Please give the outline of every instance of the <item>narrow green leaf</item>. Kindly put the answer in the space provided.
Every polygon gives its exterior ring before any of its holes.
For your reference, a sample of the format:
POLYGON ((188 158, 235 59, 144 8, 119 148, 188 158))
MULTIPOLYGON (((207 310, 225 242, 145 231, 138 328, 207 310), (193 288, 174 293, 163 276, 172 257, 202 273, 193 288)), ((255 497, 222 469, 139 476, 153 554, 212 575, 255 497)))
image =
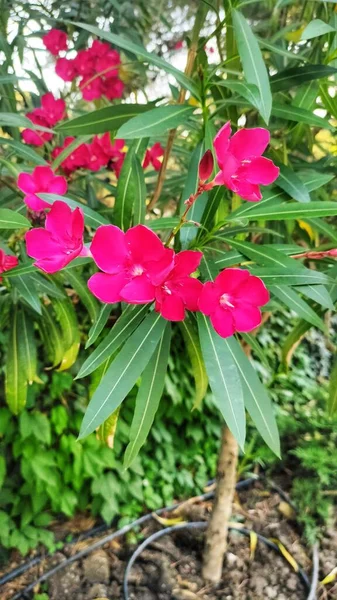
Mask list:
POLYGON ((310 202, 310 196, 306 188, 298 176, 294 172, 293 170, 288 167, 284 165, 280 165, 280 174, 277 181, 278 186, 282 188, 292 198, 302 203, 306 203, 310 202))
POLYGON ((86 224, 91 227, 95 229, 102 225, 109 224, 109 221, 97 212, 90 208, 86 205, 71 198, 64 196, 57 195, 57 194, 42 193, 37 195, 47 202, 52 205, 56 201, 62 201, 68 204, 72 209, 80 208, 83 212, 85 219, 86 224))
POLYGON ((326 34, 332 32, 336 32, 336 30, 327 23, 326 23, 320 19, 314 19, 306 26, 301 36, 301 40, 307 40, 315 38, 326 34))
POLYGON ((318 315, 296 292, 296 291, 286 286, 282 287, 276 286, 274 285, 269 288, 272 293, 283 303, 289 308, 293 311, 301 318, 305 319, 313 325, 319 328, 324 332, 326 331, 326 327, 324 323, 318 315))
MULTIPOLYGON (((321 201, 315 201, 308 203, 293 203, 275 204, 262 206, 256 205, 248 212, 244 215, 250 220, 258 220, 262 219, 275 220, 305 219, 313 217, 337 216, 337 202, 321 201)), ((234 213, 226 217, 226 221, 238 220, 234 213)))
POLYGON ((171 325, 167 321, 164 331, 155 351, 150 360, 143 373, 141 382, 136 399, 135 409, 130 431, 130 440, 125 452, 124 461, 124 467, 128 468, 135 459, 146 440, 154 420, 164 388, 165 376, 167 369, 170 348, 171 336, 171 325))
POLYGON ((190 320, 186 318, 180 324, 188 355, 192 370, 195 383, 195 395, 193 409, 200 409, 203 400, 207 392, 208 384, 208 379, 202 355, 199 339, 197 334, 190 320))
MULTIPOLYGON (((323 118, 316 115, 313 112, 303 108, 298 107, 292 104, 278 104, 274 103, 272 110, 272 116, 279 118, 297 122, 307 124, 313 127, 317 127, 329 129, 334 130, 334 128, 329 122, 326 118, 323 118)), ((279 180, 277 183, 279 184, 279 180)))
POLYGON ((282 350, 282 366, 285 372, 287 370, 294 352, 299 344, 302 338, 305 334, 311 327, 311 325, 307 320, 302 319, 297 322, 295 326, 290 332, 287 336, 283 343, 282 350))
POLYGON ((143 173, 137 153, 140 147, 143 143, 143 139, 137 139, 130 146, 123 164, 118 180, 114 211, 114 223, 121 228, 125 230, 130 227, 133 213, 136 211, 137 215, 136 219, 142 219, 145 214, 145 201, 146 191, 144 177, 143 173))
POLYGON ((297 269, 292 270, 288 268, 287 269, 274 267, 255 267, 249 269, 252 274, 261 278, 268 286, 272 285, 283 286, 293 286, 321 284, 329 283, 330 280, 328 276, 320 272, 308 269, 305 271, 297 269))
POLYGON ((321 233, 322 233, 329 239, 336 243, 337 243, 337 231, 335 227, 333 227, 321 219, 315 218, 311 219, 304 219, 312 228, 321 233))
POLYGON ((32 149, 32 146, 29 146, 18 141, 7 138, 0 138, 0 145, 7 146, 10 148, 12 148, 16 155, 20 156, 24 159, 37 165, 47 165, 47 161, 45 159, 32 149))
MULTIPOLYGON (((264 209, 268 204, 268 207, 272 206, 279 205, 281 201, 287 201, 287 197, 283 192, 278 189, 274 188, 268 188, 263 191, 263 198, 258 204, 259 208, 263 207, 264 209)), ((245 202, 237 209, 226 218, 227 222, 229 220, 241 221, 245 222, 245 219, 250 219, 250 212, 257 208, 256 203, 245 202)))
POLYGON ((253 350, 260 361, 262 365, 263 364, 268 368, 270 368, 266 354, 264 350, 259 343, 254 335, 247 333, 240 333, 241 338, 242 338, 249 347, 253 350))
POLYGON ((6 362, 5 393, 6 401, 11 411, 14 415, 18 415, 22 410, 26 404, 27 392, 27 379, 25 371, 21 363, 22 354, 22 349, 19 345, 20 332, 18 326, 18 307, 14 305, 10 325, 10 333, 8 342, 6 362))
POLYGON ((86 307, 90 316, 92 323, 98 318, 99 312, 99 305, 96 299, 90 292, 85 281, 83 279, 75 270, 68 270, 63 272, 63 276, 71 285, 79 297, 84 306, 86 307))
POLYGON ((271 77, 270 83, 273 93, 278 91, 287 90, 312 80, 320 79, 337 73, 337 69, 324 65, 308 64, 307 66, 290 68, 282 71, 271 77))
POLYGON ((30 228, 31 226, 30 222, 22 215, 12 210, 4 208, 0 208, 0 229, 15 229, 30 228))
POLYGON ((237 440, 243 450, 245 439, 245 414, 242 390, 239 374, 235 364, 227 348, 226 341, 217 334, 204 314, 198 313, 198 322, 200 342, 205 365, 209 380, 210 386, 214 395, 217 405, 225 420, 227 425, 237 440))
POLYGON ((151 358, 164 331, 167 322, 161 316, 152 311, 145 319, 128 340, 108 369, 101 383, 95 392, 90 402, 82 422, 79 438, 85 437, 91 433, 116 410, 134 385, 151 358))
POLYGON ((135 186, 134 215, 133 213, 133 225, 144 224, 145 220, 146 206, 146 199, 147 193, 144 172, 142 165, 136 153, 132 158, 132 167, 134 172, 135 186))
POLYGON ((71 24, 86 30, 95 35, 106 40, 115 46, 116 46, 134 54, 145 62, 155 65, 166 72, 172 74, 179 83, 197 97, 199 94, 199 90, 192 80, 183 73, 152 52, 148 52, 144 47, 139 44, 137 44, 126 38, 112 33, 109 31, 102 30, 97 27, 83 23, 75 22, 71 22, 71 24))
POLYGON ((330 295, 327 289, 324 285, 308 285, 304 286, 297 286, 295 291, 299 291, 306 296, 315 302, 316 302, 325 308, 329 310, 334 310, 334 305, 330 295))
POLYGON ((188 105, 166 105, 168 106, 159 107, 152 109, 145 113, 137 116, 131 119, 120 128, 117 133, 118 138, 127 139, 131 139, 147 137, 154 137, 159 136, 171 129, 174 129, 180 125, 184 125, 192 115, 195 109, 188 105))
POLYGON ((258 431, 266 443, 278 457, 280 455, 280 443, 278 430, 271 401, 265 387, 259 379, 251 363, 236 340, 232 337, 224 340, 240 374, 242 385, 245 405, 258 431))
POLYGON ((252 83, 248 83, 244 81, 228 80, 222 81, 217 81, 216 85, 224 86, 229 89, 233 92, 238 94, 248 101, 251 105, 259 110, 261 102, 260 93, 258 87, 252 83))
POLYGON ((77 378, 85 377, 94 371, 120 347, 128 338, 144 318, 149 309, 147 305, 144 306, 127 307, 105 338, 85 361, 82 366, 77 376, 77 378))
POLYGON ((19 367, 24 373, 27 380, 30 384, 36 379, 37 371, 37 350, 32 319, 22 310, 20 310, 18 317, 19 349, 20 363, 19 367))
POLYGON ((258 42, 244 16, 236 10, 232 10, 233 20, 233 24, 236 36, 237 45, 245 76, 248 83, 256 85, 259 91, 260 97, 260 114, 268 125, 272 106, 272 99, 267 68, 266 68, 258 42))
POLYGON ((334 95, 334 97, 330 96, 329 92, 329 88, 331 88, 330 82, 323 82, 320 86, 320 94, 323 104, 326 109, 330 114, 332 116, 336 119, 337 117, 337 99, 334 95))
POLYGON ((210 231, 213 225, 216 212, 220 203, 223 199, 224 195, 224 186, 217 186, 209 193, 207 203, 203 212, 200 222, 202 226, 198 233, 198 239, 202 237, 204 230, 208 232, 210 231))
POLYGON ((144 104, 121 104, 119 105, 113 105, 96 110, 67 121, 65 121, 56 126, 56 131, 69 135, 78 136, 94 134, 101 134, 110 131, 117 131, 124 123, 138 115, 144 113, 150 109, 152 105, 144 104))
MULTIPOLYGON (((198 168, 201 159, 205 151, 205 147, 203 141, 197 145, 192 154, 188 170, 186 181, 182 195, 182 199, 180 209, 181 214, 185 209, 184 201, 189 198, 191 194, 195 194, 198 188, 199 176, 198 168)), ((208 193, 204 193, 199 196, 197 201, 191 207, 188 214, 188 219, 192 221, 200 222, 207 202, 208 193)), ((198 232, 198 227, 196 226, 185 228, 184 226, 180 231, 180 237, 182 248, 186 248, 189 244, 196 236, 198 232)))
POLYGON ((42 313, 41 304, 38 293, 36 289, 34 282, 29 275, 17 275, 16 277, 12 277, 11 281, 13 286, 18 290, 20 295, 31 308, 36 312, 41 315, 42 313))
POLYGON ((43 340, 47 356, 49 357, 52 367, 55 367, 61 363, 67 348, 64 347, 64 342, 61 330, 57 323, 55 314, 52 309, 51 305, 47 307, 42 304, 42 317, 39 322, 39 327, 43 340))
POLYGON ((104 328, 110 316, 112 309, 112 304, 106 304, 101 306, 102 307, 99 315, 97 319, 93 324, 89 330, 88 339, 85 346, 86 349, 92 345, 97 339, 104 328))
POLYGON ((331 416, 335 414, 337 411, 337 359, 335 358, 332 369, 330 377, 329 393, 328 406, 328 411, 331 416))

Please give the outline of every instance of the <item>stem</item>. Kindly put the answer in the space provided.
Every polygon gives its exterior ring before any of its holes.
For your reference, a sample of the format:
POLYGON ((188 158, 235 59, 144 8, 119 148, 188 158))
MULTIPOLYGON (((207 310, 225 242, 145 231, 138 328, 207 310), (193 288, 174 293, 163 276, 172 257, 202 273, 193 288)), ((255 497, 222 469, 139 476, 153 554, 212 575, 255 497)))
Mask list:
POLYGON ((218 462, 217 477, 217 482, 214 505, 207 529, 202 574, 204 579, 213 583, 218 583, 221 578, 223 562, 227 547, 228 524, 231 516, 233 499, 235 491, 237 466, 238 460, 238 444, 234 437, 226 425, 224 425, 222 431, 221 444, 218 462))
MULTIPOLYGON (((201 1, 196 15, 191 38, 191 44, 188 53, 186 65, 184 73, 187 77, 191 76, 197 54, 199 34, 205 20, 206 15, 208 11, 208 7, 204 5, 201 1)), ((160 197, 164 182, 168 163, 177 129, 170 130, 165 150, 162 163, 153 197, 147 208, 151 210, 160 197)), ((187 91, 185 88, 181 88, 177 102, 177 104, 183 104, 185 100, 187 91)))
POLYGON ((182 215, 178 224, 175 228, 173 228, 165 245, 168 247, 170 243, 179 231, 186 221, 186 217, 190 209, 200 195, 206 191, 211 190, 214 186, 214 180, 207 184, 203 181, 199 181, 198 188, 195 194, 191 194, 189 198, 185 202, 186 208, 182 215))

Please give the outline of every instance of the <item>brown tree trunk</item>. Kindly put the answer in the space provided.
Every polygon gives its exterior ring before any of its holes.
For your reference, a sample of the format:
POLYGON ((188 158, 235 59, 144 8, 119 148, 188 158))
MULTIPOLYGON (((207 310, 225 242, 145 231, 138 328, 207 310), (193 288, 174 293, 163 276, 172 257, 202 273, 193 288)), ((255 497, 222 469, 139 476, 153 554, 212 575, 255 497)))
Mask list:
POLYGON ((226 425, 224 425, 222 431, 220 452, 219 453, 217 473, 217 481, 214 504, 207 530, 203 562, 202 575, 205 580, 214 583, 218 583, 221 577, 224 558, 227 548, 228 525, 232 511, 232 504, 235 491, 237 466, 238 460, 238 444, 234 437, 226 425))

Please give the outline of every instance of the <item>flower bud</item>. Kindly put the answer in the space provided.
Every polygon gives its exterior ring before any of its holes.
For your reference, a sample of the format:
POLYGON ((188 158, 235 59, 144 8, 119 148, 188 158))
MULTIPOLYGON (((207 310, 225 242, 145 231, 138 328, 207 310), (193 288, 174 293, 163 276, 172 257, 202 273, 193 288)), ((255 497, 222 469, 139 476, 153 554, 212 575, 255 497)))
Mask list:
POLYGON ((200 161, 199 166, 199 179, 202 181, 206 181, 210 176, 212 174, 214 161, 213 156, 211 150, 207 150, 206 152, 200 161))

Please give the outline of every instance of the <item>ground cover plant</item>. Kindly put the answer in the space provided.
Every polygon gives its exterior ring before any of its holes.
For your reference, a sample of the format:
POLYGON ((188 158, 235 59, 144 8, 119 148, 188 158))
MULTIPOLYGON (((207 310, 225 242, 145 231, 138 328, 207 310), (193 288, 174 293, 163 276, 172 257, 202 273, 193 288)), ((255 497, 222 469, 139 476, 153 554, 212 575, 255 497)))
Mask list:
MULTIPOLYGON (((329 1, 298 4, 258 2, 200 3, 191 6, 191 31, 166 43, 167 56, 147 50, 140 39, 149 40, 148 14, 142 2, 131 15, 112 12, 99 5, 89 17, 84 9, 69 10, 60 2, 44 13, 17 4, 14 10, 5 5, 2 24, 1 119, 1 310, 5 399, 9 410, 19 419, 21 438, 15 448, 24 479, 43 479, 50 492, 39 496, 40 505, 30 506, 20 527, 28 527, 60 484, 54 465, 63 468, 56 455, 39 454, 39 444, 51 440, 49 417, 55 434, 63 434, 68 417, 64 405, 34 407, 34 400, 44 388, 43 370, 71 371, 79 381, 90 382, 90 402, 80 401, 71 438, 59 441, 76 460, 84 446, 76 442, 75 431, 91 451, 87 474, 95 479, 92 492, 98 496, 96 509, 108 521, 117 513, 109 504, 109 489, 119 485, 118 478, 132 477, 162 398, 168 366, 176 360, 175 340, 190 364, 195 382, 194 410, 202 412, 207 389, 211 390, 223 427, 215 505, 206 539, 204 578, 214 582, 220 578, 226 543, 226 524, 230 516, 239 449, 246 446, 246 410, 263 440, 277 457, 281 452, 278 429, 271 397, 249 357, 252 350, 263 364, 265 352, 256 337, 256 330, 287 307, 301 318, 286 339, 282 368, 288 367, 296 345, 312 326, 328 334, 327 318, 336 305, 336 217, 334 133, 337 109, 335 95, 337 28, 335 7, 329 1), (113 445, 123 433, 124 401, 136 393, 123 466, 100 481, 104 468, 114 464, 113 445), (41 68, 37 50, 46 56, 59 88, 51 90, 41 68), (35 69, 28 68, 22 31, 37 23, 27 44, 35 69), (172 66, 171 55, 183 49, 187 57, 184 71, 172 66), (157 71, 169 83, 170 97, 155 90, 157 71), (36 88, 28 92, 23 85, 27 75, 36 88), (151 90, 146 86, 147 75, 155 79, 151 90), (24 75, 15 73, 18 60, 24 75), (134 25, 139 12, 141 26, 134 25)), ((76 494, 70 487, 52 507, 70 516, 77 503, 76 494)), ((328 411, 333 414, 336 407, 336 366, 332 366, 328 411)), ((21 508, 19 504, 7 518, 8 531, 21 508)), ((4 435, 9 411, 3 407, 4 435)), ((6 459, 2 456, 2 472, 6 474, 6 459)), ((299 448, 293 453, 306 462, 299 448)), ((20 545, 9 537, 6 545, 20 545)), ((22 552, 31 545, 21 541, 22 552)))

